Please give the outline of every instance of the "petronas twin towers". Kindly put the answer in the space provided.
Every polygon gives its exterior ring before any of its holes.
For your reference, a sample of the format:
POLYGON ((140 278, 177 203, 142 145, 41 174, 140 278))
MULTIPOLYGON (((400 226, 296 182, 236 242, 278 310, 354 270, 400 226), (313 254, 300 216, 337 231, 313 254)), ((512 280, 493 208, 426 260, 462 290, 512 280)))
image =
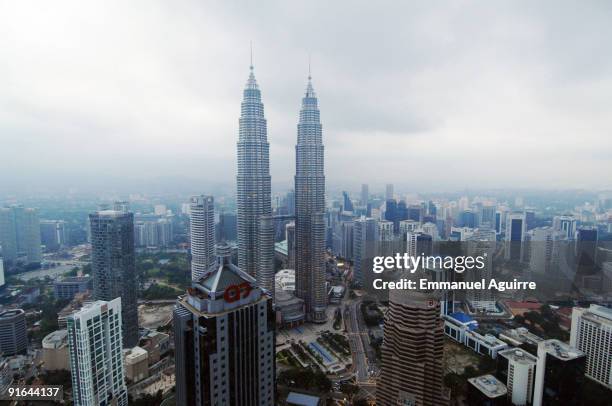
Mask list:
MULTIPOLYGON (((274 294, 274 269, 273 265, 274 245, 274 224, 271 207, 271 180, 269 168, 269 144, 267 140, 267 125, 260 91, 251 66, 250 73, 244 92, 239 123, 237 193, 238 241, 239 267, 256 278, 260 286, 274 294)), ((324 219, 325 201, 324 152, 318 103, 309 74, 308 83, 299 118, 296 150, 295 205, 296 295, 304 300, 306 319, 315 322, 323 322, 326 318, 325 312, 327 300, 325 292, 325 224, 324 219)))

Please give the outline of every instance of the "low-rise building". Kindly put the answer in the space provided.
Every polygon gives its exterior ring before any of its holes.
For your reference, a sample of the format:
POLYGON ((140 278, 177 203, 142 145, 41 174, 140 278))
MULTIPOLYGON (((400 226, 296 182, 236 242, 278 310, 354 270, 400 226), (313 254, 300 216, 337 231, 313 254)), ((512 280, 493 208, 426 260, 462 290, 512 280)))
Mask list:
POLYGON ((56 280, 53 284, 54 291, 54 295, 56 299, 67 300, 72 300, 76 294, 84 292, 91 288, 91 283, 92 279, 88 274, 83 276, 67 277, 60 279, 56 280))
POLYGON ((276 320, 277 326, 285 328, 292 328, 304 323, 305 318, 304 305, 304 301, 301 299, 296 297, 292 291, 276 290, 275 297, 276 320))
POLYGON ((69 351, 67 337, 67 330, 57 330, 45 336, 42 342, 43 364, 43 368, 48 371, 63 370, 70 370, 69 359, 69 351))
POLYGON ((138 382, 148 377, 149 375, 149 367, 148 354, 146 350, 138 346, 128 349, 124 349, 125 373, 126 378, 132 382, 138 382))
POLYGON ((160 361, 161 358, 168 352, 170 345, 169 335, 164 333, 153 330, 149 330, 141 337, 139 346, 147 351, 149 365, 152 365, 160 361))

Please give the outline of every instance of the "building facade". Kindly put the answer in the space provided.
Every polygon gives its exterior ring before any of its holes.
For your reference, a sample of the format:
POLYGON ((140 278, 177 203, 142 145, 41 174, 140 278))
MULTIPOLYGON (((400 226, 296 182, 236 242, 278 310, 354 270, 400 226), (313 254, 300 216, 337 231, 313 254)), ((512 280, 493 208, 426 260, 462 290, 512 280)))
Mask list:
POLYGON ((536 372, 534 391, 533 406, 561 405, 581 405, 585 375, 586 357, 583 352, 565 343, 555 339, 541 341, 538 345, 536 372))
POLYGON ((176 403, 182 405, 273 406, 275 399, 275 320, 271 297, 256 285, 255 279, 231 263, 228 253, 220 252, 217 270, 194 282, 187 294, 178 300, 174 313, 175 358, 176 366, 176 403))
POLYGON ((109 301, 121 297, 123 343, 125 347, 130 348, 138 344, 137 289, 135 263, 134 236, 134 224, 132 212, 113 210, 105 210, 90 214, 91 243, 92 247, 91 262, 93 278, 93 293, 96 300, 109 301))
POLYGON ((306 92, 303 98, 298 127, 296 150, 296 171, 295 180, 296 208, 295 212, 296 254, 296 296, 304 300, 307 320, 315 322, 324 322, 326 318, 327 297, 325 287, 325 244, 326 240, 325 203, 324 148, 322 141, 322 128, 317 98, 309 75, 306 92))
POLYGON ((97 301, 87 305, 66 318, 67 324, 73 397, 74 404, 81 406, 103 406, 108 405, 127 406, 128 402, 127 390, 124 380, 124 368, 122 350, 121 298, 117 298, 110 301, 97 301))
POLYGON ((20 258, 24 258, 26 263, 40 263, 42 259, 40 227, 40 223, 37 209, 25 208, 22 206, 15 205, 10 207, 0 207, 0 243, 2 246, 2 254, 5 260, 13 262, 20 258))
POLYGON ((443 386, 444 370, 443 360, 444 342, 443 322, 440 316, 440 303, 435 294, 415 291, 408 292, 391 290, 389 310, 385 317, 384 337, 381 349, 382 358, 380 375, 377 386, 377 405, 386 406, 404 405, 437 406, 450 404, 448 390, 443 386))
POLYGON ((0 352, 3 356, 7 356, 19 354, 25 354, 27 351, 28 341, 26 321, 25 312, 21 309, 11 309, 0 312, 0 352))
POLYGON ((598 305, 592 304, 588 309, 575 307, 573 308, 571 329, 570 344, 586 354, 586 376, 612 389, 612 309, 598 305))
POLYGON ((267 125, 264 113, 264 106, 261 100, 261 93, 255 78, 251 64, 249 77, 243 93, 239 123, 239 137, 237 147, 238 162, 237 179, 237 221, 238 263, 240 269, 259 280, 266 281, 266 288, 273 291, 274 287, 273 281, 274 237, 266 233, 274 233, 274 228, 270 226, 272 210, 271 205, 271 179, 269 167, 269 144, 267 138, 267 125))
POLYGON ((191 253, 191 272, 192 280, 197 280, 208 272, 213 270, 215 263, 214 249, 215 239, 214 208, 214 200, 212 196, 207 196, 202 195, 192 197, 190 203, 190 231, 191 253))

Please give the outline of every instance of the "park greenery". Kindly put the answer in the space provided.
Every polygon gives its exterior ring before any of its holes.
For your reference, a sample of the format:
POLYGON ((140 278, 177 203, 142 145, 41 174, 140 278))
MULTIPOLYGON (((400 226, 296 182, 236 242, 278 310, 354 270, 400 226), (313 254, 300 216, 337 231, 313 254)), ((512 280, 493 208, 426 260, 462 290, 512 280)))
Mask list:
POLYGON ((514 320, 518 323, 526 327, 535 334, 539 335, 546 339, 558 339, 562 341, 569 341, 569 333, 561 328, 559 323, 560 319, 550 306, 546 305, 542 305, 538 311, 530 311, 520 315, 515 316, 514 320))
POLYGON ((283 385, 292 388, 300 389, 317 390, 321 392, 329 392, 332 387, 332 383, 328 377, 322 371, 305 368, 290 368, 279 373, 277 379, 279 385, 283 385))

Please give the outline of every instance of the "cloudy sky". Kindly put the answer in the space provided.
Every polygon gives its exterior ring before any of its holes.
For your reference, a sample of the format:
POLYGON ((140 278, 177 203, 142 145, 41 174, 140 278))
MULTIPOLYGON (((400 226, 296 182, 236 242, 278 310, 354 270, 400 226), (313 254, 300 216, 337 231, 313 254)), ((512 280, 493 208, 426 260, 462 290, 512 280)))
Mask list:
POLYGON ((181 187, 191 192, 221 187, 234 188, 236 142, 242 88, 248 76, 249 42, 253 41, 255 72, 262 91, 268 125, 273 183, 278 190, 292 185, 297 118, 311 54, 313 80, 320 102, 326 149, 326 171, 329 187, 355 188, 364 181, 374 192, 390 181, 407 192, 488 188, 612 188, 612 4, 608 2, 453 1, 449 2, 265 1, 20 1, 0 0, 0 192, 43 189, 90 188, 133 190, 181 187))

